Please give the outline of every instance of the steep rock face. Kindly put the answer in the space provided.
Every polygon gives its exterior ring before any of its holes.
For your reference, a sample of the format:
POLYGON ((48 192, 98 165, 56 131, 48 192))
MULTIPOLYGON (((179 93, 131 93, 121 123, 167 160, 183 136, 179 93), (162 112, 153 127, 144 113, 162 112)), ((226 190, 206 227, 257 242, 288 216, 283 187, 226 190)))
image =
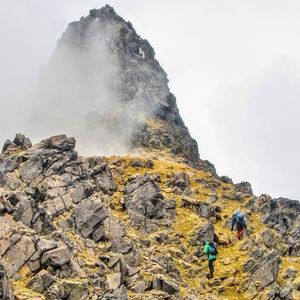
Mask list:
POLYGON ((99 141, 99 151, 107 148, 112 149, 127 148, 126 152, 134 150, 143 151, 151 151, 155 149, 167 152, 181 159, 192 166, 205 169, 213 173, 215 172, 213 165, 208 162, 200 160, 196 141, 191 137, 188 130, 180 116, 176 103, 176 97, 169 91, 167 75, 155 58, 155 53, 149 42, 138 35, 130 22, 125 21, 117 15, 112 7, 107 5, 99 10, 91 10, 88 16, 70 24, 59 41, 44 75, 41 80, 41 86, 46 86, 46 93, 51 94, 51 103, 59 107, 63 101, 67 105, 77 106, 78 102, 82 102, 78 109, 79 114, 86 99, 92 99, 91 111, 85 118, 81 125, 95 140, 99 141), (70 92, 65 92, 69 85, 73 87, 70 92), (74 98, 82 94, 82 98, 74 98))

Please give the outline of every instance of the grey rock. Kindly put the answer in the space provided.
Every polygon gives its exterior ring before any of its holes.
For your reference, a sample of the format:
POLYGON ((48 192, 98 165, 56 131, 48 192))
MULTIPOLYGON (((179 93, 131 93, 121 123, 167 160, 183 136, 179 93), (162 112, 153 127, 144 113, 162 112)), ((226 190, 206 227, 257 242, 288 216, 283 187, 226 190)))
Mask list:
POLYGON ((131 287, 130 285, 130 290, 135 293, 141 294, 144 293, 147 287, 147 285, 145 281, 136 281, 131 287))
POLYGON ((243 181, 243 182, 236 184, 235 183, 235 188, 240 192, 241 192, 250 196, 254 195, 253 194, 252 188, 250 183, 248 182, 243 181))
POLYGON ((66 151, 73 150, 75 147, 76 142, 74 138, 73 137, 69 138, 64 134, 60 134, 62 135, 53 136, 49 138, 42 141, 41 143, 41 147, 47 149, 56 149, 60 151, 66 151))
POLYGON ((208 240, 213 241, 215 236, 214 228, 213 224, 209 223, 205 223, 201 225, 195 230, 193 239, 189 242, 193 245, 200 245, 202 246, 204 242, 208 240))
POLYGON ((14 151, 19 149, 20 150, 26 150, 30 148, 31 148, 32 144, 29 138, 26 137, 20 133, 17 133, 13 141, 7 140, 6 140, 1 153, 8 154, 9 154, 14 151))
POLYGON ((19 170, 21 177, 24 182, 29 183, 41 174, 43 170, 43 162, 40 156, 36 155, 37 156, 32 156, 25 162, 21 164, 19 170))
POLYGON ((210 203, 189 198, 183 198, 182 203, 183 207, 188 207, 194 209, 198 215, 199 214, 202 217, 208 219, 211 217, 212 217, 216 216, 215 207, 210 203))
POLYGON ((15 298, 12 286, 9 280, 7 275, 6 270, 3 265, 0 265, 0 299, 9 300, 14 300, 15 298))
POLYGON ((121 283, 121 273, 111 273, 113 274, 108 274, 107 277, 107 281, 109 289, 115 290, 116 289, 120 287, 121 283))
POLYGON ((81 200, 86 198, 90 196, 92 192, 92 187, 87 184, 83 182, 77 182, 74 187, 71 191, 70 195, 72 199, 75 204, 79 203, 81 200))
POLYGON ((227 184, 233 184, 233 183, 232 179, 227 176, 220 176, 219 179, 223 182, 227 184))
POLYGON ((14 145, 15 144, 23 150, 26 150, 32 147, 32 144, 29 138, 24 135, 20 133, 17 133, 13 141, 14 145))
POLYGON ((60 292, 59 287, 57 283, 52 284, 47 290, 46 290, 44 295, 47 300, 49 299, 50 300, 56 300, 60 298, 60 292))
POLYGON ((116 293, 117 295, 117 299, 120 300, 128 300, 128 295, 126 287, 123 284, 116 293))
POLYGON ((17 146, 12 142, 8 139, 7 139, 4 144, 1 152, 3 154, 8 154, 12 151, 17 149, 17 146))
POLYGON ((286 299, 287 296, 292 292, 292 288, 288 285, 286 286, 280 291, 279 295, 282 299, 286 299))
POLYGON ((125 206, 127 210, 131 210, 136 212, 148 218, 158 218, 162 217, 161 213, 162 207, 162 195, 159 193, 160 191, 159 187, 154 182, 150 181, 143 182, 143 180, 139 178, 133 182, 128 183, 125 188, 126 191, 130 191, 133 187, 134 184, 138 184, 138 187, 129 194, 125 199, 125 206), (140 180, 140 183, 136 182, 140 180))
POLYGON ((67 286, 66 286, 69 291, 70 289, 69 295, 67 298, 67 300, 75 300, 86 299, 90 299, 88 298, 83 298, 88 295, 88 284, 85 282, 80 282, 78 283, 68 283, 67 286))
POLYGON ((37 244, 37 249, 41 254, 47 251, 52 250, 57 247, 57 242, 50 240, 44 239, 42 238, 37 244))
POLYGON ((268 229, 264 230, 261 234, 261 236, 265 245, 268 247, 270 247, 274 246, 274 234, 272 230, 271 229, 268 229))
POLYGON ((284 279, 295 278, 297 273, 298 273, 297 269, 296 269, 292 266, 289 267, 284 271, 283 276, 284 279))
POLYGON ((8 276, 11 277, 20 269, 23 265, 36 251, 35 246, 31 238, 27 236, 23 236, 20 241, 7 251, 1 261, 4 266, 5 268, 6 266, 8 276))
POLYGON ((42 270, 38 273, 31 279, 30 280, 26 286, 35 292, 40 293, 49 288, 51 284, 55 281, 54 277, 49 274, 46 270, 42 270))
POLYGON ((160 290, 169 294, 174 294, 179 292, 179 288, 177 284, 163 277, 159 276, 160 277, 156 277, 153 281, 153 289, 160 290))
POLYGON ((175 201, 166 201, 163 196, 160 192, 159 186, 155 183, 154 179, 148 176, 139 176, 135 178, 130 180, 129 180, 125 186, 124 191, 125 195, 124 200, 124 204, 125 208, 128 212, 134 224, 138 225, 142 223, 144 227, 146 226, 144 223, 146 219, 152 220, 153 219, 159 220, 160 219, 166 219, 172 220, 175 214, 175 201))
POLYGON ((94 230, 92 234, 92 239, 96 242, 100 241, 101 240, 107 240, 111 241, 113 250, 117 252, 117 248, 119 247, 122 242, 124 235, 124 229, 120 222, 121 221, 118 221, 112 217, 108 217, 103 221, 102 225, 101 225, 94 230))
POLYGON ((45 252, 42 256, 42 264, 46 265, 55 266, 61 266, 69 262, 71 258, 71 255, 67 247, 61 247, 45 252))
POLYGON ((176 186, 183 190, 186 188, 189 188, 190 184, 189 176, 184 172, 180 172, 175 174, 173 182, 173 186, 176 186))
MULTIPOLYGON (((79 204, 76 209, 75 216, 77 227, 82 236, 86 238, 90 236, 103 222, 108 215, 107 210, 104 205, 102 201, 98 198, 94 197, 90 197, 84 201, 79 204)), ((94 236, 98 238, 98 234, 94 236)))
POLYGON ((252 282, 257 282, 256 289, 258 291, 260 291, 275 281, 277 278, 281 261, 281 258, 276 250, 272 250, 270 253, 266 254, 261 250, 253 251, 244 265, 244 271, 249 272, 251 277, 252 282))
POLYGON ((3 174, 5 174, 13 172, 19 165, 22 161, 21 157, 7 157, 1 162, 0 163, 0 172, 3 174))

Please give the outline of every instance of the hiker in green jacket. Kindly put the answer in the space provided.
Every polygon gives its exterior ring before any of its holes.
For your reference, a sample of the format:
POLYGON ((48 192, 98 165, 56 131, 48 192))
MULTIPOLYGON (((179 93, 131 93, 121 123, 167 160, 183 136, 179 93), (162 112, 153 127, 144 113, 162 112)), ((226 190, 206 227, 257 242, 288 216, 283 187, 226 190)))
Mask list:
POLYGON ((210 273, 208 277, 211 278, 213 278, 214 268, 214 263, 217 257, 218 252, 217 249, 217 244, 214 242, 206 241, 204 244, 203 254, 207 254, 208 258, 208 264, 210 273))

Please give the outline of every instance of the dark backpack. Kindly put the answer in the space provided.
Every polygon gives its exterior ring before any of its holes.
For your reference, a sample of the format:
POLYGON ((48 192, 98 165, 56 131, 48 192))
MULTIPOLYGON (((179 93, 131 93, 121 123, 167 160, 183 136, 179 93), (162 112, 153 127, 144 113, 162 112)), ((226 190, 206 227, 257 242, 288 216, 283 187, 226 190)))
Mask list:
POLYGON ((240 212, 236 214, 236 223, 240 225, 244 225, 244 217, 243 213, 240 212))
POLYGON ((210 242, 209 245, 210 246, 209 250, 209 254, 212 255, 216 256, 218 253, 217 244, 214 242, 210 242))

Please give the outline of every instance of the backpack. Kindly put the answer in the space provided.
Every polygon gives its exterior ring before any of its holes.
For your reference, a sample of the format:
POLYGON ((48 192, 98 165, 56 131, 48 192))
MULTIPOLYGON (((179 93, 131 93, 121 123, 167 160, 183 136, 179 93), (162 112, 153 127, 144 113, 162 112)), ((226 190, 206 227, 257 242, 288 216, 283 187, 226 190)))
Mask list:
POLYGON ((214 242, 209 242, 209 246, 210 246, 209 250, 209 254, 212 255, 216 256, 218 253, 217 244, 214 242))
POLYGON ((244 224, 244 217, 243 213, 239 212, 236 214, 236 223, 242 225, 244 224))

